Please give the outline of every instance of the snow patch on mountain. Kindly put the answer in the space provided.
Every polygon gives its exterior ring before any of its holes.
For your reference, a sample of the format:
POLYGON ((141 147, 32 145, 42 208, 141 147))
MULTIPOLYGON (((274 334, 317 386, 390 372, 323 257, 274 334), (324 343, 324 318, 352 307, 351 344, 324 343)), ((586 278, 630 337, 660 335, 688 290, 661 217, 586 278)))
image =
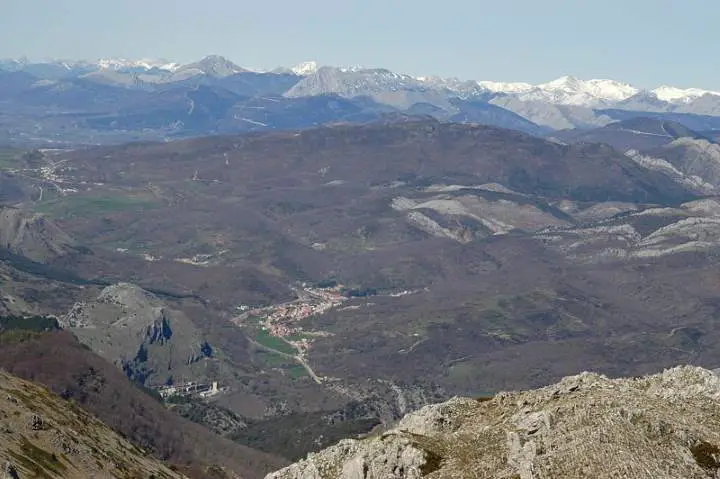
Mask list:
POLYGON ((320 68, 316 61, 307 61, 299 64, 290 69, 294 74, 301 76, 305 76, 313 74, 320 68))
POLYGON ((425 85, 411 76, 399 74, 386 69, 339 68, 333 67, 321 67, 314 73, 307 76, 285 93, 285 97, 298 97, 313 96, 331 93, 348 98, 359 96, 368 96, 381 103, 407 108, 419 101, 427 101, 424 94, 429 91, 439 97, 442 96, 438 90, 425 85))
POLYGON ((180 64, 161 59, 149 59, 131 60, 123 58, 107 58, 103 59, 100 59, 94 62, 100 69, 121 70, 132 69, 137 69, 137 68, 149 70, 155 68, 168 71, 174 71, 180 68, 180 64))
POLYGON ((639 92, 638 88, 631 85, 608 79, 595 79, 584 81, 572 76, 565 76, 555 80, 539 86, 542 89, 563 91, 569 93, 582 92, 586 92, 596 97, 614 100, 623 100, 639 92))
MULTIPOLYGON (((410 76, 382 68, 370 68, 359 66, 322 67, 315 61, 305 61, 291 68, 278 68, 270 72, 292 74, 304 77, 301 83, 289 96, 299 96, 335 93, 348 97, 366 95, 382 103, 408 105, 414 101, 436 104, 418 93, 446 96, 443 106, 453 97, 489 100, 493 97, 502 98, 507 102, 523 102, 514 109, 500 104, 527 118, 522 112, 528 108, 551 109, 555 107, 614 108, 653 111, 670 111, 711 115, 720 115, 720 92, 696 88, 681 88, 665 85, 652 90, 644 90, 626 83, 610 79, 582 79, 567 75, 545 83, 505 82, 490 80, 463 80, 452 77, 426 76, 410 76), (389 103, 380 96, 381 90, 383 95, 390 95, 393 100, 389 103), (399 99, 403 91, 408 98, 399 99), (363 91, 367 87, 371 91, 363 91)), ((60 68, 77 75, 97 72, 104 73, 146 73, 163 77, 163 82, 181 81, 196 76, 225 77, 248 71, 263 73, 267 71, 241 67, 218 55, 211 55, 197 62, 182 64, 160 59, 103 58, 91 61, 10 59, 0 61, 0 69, 14 71, 30 69, 31 73, 51 71, 54 79, 65 74, 60 68), (56 69, 36 68, 50 65, 56 69)), ((539 116, 548 116, 548 111, 542 111, 539 116)), ((561 127, 578 126, 572 123, 561 127)))
POLYGON ((711 95, 720 96, 720 92, 706 90, 695 88, 688 88, 684 89, 671 86, 664 85, 651 91, 657 96, 658 99, 671 103, 680 104, 687 104, 707 94, 711 95))
POLYGON ((572 76, 564 76, 552 81, 538 85, 534 88, 515 94, 518 98, 524 101, 540 101, 553 104, 583 106, 603 106, 627 99, 641 91, 634 86, 613 80, 603 79, 582 80, 572 76))
POLYGON ((471 98, 494 93, 475 81, 461 80, 454 77, 448 78, 444 78, 437 76, 423 76, 414 78, 419 82, 426 87, 437 90, 445 90, 456 96, 463 98, 471 98))
POLYGON ((510 83, 491 81, 478 81, 477 84, 482 87, 494 93, 505 93, 509 94, 514 93, 522 93, 530 91, 536 88, 536 87, 528 83, 520 82, 508 82, 510 83))

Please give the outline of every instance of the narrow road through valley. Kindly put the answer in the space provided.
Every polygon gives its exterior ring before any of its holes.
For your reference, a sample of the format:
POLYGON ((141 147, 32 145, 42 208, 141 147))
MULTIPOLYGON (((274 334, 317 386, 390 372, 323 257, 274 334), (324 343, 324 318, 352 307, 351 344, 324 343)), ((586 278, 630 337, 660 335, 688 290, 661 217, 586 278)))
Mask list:
POLYGON ((304 367, 312 379, 318 384, 322 384, 322 381, 318 375, 314 371, 310 366, 305 359, 298 355, 293 355, 282 352, 271 347, 266 346, 250 338, 247 339, 254 345, 262 349, 271 353, 277 354, 288 359, 291 359, 297 362, 304 367))

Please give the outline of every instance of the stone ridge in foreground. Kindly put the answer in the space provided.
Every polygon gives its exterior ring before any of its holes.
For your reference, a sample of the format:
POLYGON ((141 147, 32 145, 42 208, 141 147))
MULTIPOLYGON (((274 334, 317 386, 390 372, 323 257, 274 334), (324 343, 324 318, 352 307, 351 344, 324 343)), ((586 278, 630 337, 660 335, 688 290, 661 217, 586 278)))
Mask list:
POLYGON ((638 378, 612 379, 593 373, 584 373, 566 378, 554 385, 537 390, 500 393, 490 400, 455 398, 443 403, 426 407, 403 418, 395 428, 379 436, 360 440, 346 440, 266 477, 272 479, 502 478, 512 479, 587 478, 614 478, 683 479, 720 477, 720 378, 710 371, 695 367, 677 367, 656 375, 638 378))

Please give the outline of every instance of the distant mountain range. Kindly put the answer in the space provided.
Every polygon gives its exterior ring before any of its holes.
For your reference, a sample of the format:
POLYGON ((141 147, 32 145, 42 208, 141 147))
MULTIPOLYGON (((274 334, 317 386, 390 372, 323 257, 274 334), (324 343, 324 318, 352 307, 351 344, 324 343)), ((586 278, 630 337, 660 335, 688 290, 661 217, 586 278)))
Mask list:
POLYGON ((0 97, 5 115, 0 115, 0 142, 37 142, 102 143, 279 128, 304 128, 328 123, 373 121, 391 114, 432 116, 443 121, 484 123, 542 136, 554 130, 596 128, 621 120, 648 116, 663 120, 677 121, 694 130, 720 130, 720 92, 692 88, 684 89, 667 85, 648 91, 616 80, 602 79, 582 80, 568 75, 543 84, 464 81, 455 78, 417 77, 379 68, 322 66, 312 60, 293 67, 262 71, 242 67, 217 54, 183 65, 165 60, 102 59, 97 61, 31 60, 0 60, 0 97))
MULTIPOLYGON (((185 76, 205 75, 223 77, 238 73, 252 71, 258 73, 294 74, 301 76, 316 76, 307 83, 316 85, 320 78, 343 76, 347 79, 373 77, 378 81, 383 81, 387 87, 401 89, 410 86, 443 89, 464 94, 497 94, 510 95, 524 101, 541 101, 553 104, 591 107, 613 105, 621 102, 636 101, 644 97, 654 98, 666 104, 678 106, 691 104, 705 96, 706 100, 720 98, 720 92, 694 88, 680 88, 666 85, 650 90, 644 90, 629 84, 609 79, 582 80, 572 76, 564 76, 549 82, 535 85, 521 82, 475 81, 461 81, 456 78, 424 77, 413 77, 381 69, 368 69, 360 67, 340 67, 320 66, 316 61, 307 61, 290 68, 280 67, 271 71, 243 68, 218 55, 211 55, 197 62, 182 64, 161 59, 149 59, 131 60, 123 58, 108 58, 92 61, 46 60, 37 62, 26 59, 0 59, 0 69, 12 71, 26 71, 30 73, 44 71, 65 72, 66 76, 82 75, 91 72, 148 73, 172 82, 174 72, 184 72, 185 76)), ((330 86, 323 93, 335 92, 330 86)))

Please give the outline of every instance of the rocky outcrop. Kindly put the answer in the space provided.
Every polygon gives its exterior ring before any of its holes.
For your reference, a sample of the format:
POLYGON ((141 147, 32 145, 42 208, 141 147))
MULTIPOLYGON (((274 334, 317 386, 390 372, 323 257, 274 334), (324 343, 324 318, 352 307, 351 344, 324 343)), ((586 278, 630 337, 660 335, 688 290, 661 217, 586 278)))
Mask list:
POLYGON ((107 359, 119 365, 129 377, 141 383, 149 380, 157 384, 163 384, 175 374, 202 378, 202 365, 193 366, 206 357, 211 356, 212 348, 192 321, 183 311, 171 309, 166 302, 138 286, 128 283, 119 283, 104 288, 96 298, 75 304, 60 321, 62 327, 71 330, 84 343, 107 359), (192 371, 189 367, 197 367, 199 371, 192 371))
MULTIPOLYGON (((706 198, 681 204, 677 207, 650 207, 636 211, 625 211, 606 219, 592 223, 586 227, 560 228, 547 228, 534 236, 548 246, 562 253, 571 260, 581 262, 608 262, 621 260, 642 259, 665 256, 673 254, 711 251, 720 245, 720 202, 714 198, 706 198)), ((570 211, 571 205, 565 204, 567 210, 577 218, 581 218, 582 214, 575 211, 570 211)))
POLYGON ((45 262, 70 251, 74 245, 74 241, 54 223, 41 215, 30 213, 22 209, 11 207, 0 207, 0 248, 6 249, 16 254, 24 256, 38 262, 45 262))
POLYGON ((684 137, 676 140, 660 149, 651 151, 650 154, 664 159, 685 175, 692 178, 699 178, 704 182, 716 188, 720 186, 720 145, 703 139, 684 137))
POLYGON ((707 194, 714 194, 716 191, 716 186, 706 181, 700 176, 690 172, 691 170, 687 168, 679 169, 670 162, 662 158, 645 155, 635 150, 630 150, 625 154, 639 165, 650 170, 659 172, 667 176, 677 183, 700 195, 707 194))
POLYGON ((557 384, 539 390, 500 393, 490 399, 455 398, 445 403, 426 407, 405 417, 391 430, 381 435, 360 440, 345 440, 284 469, 268 475, 266 479, 299 479, 474 478, 478 477, 524 479, 588 477, 599 478, 624 477, 656 479, 720 477, 720 379, 714 372, 694 367, 679 367, 646 378, 610 379, 599 374, 586 373, 566 378, 557 384))

